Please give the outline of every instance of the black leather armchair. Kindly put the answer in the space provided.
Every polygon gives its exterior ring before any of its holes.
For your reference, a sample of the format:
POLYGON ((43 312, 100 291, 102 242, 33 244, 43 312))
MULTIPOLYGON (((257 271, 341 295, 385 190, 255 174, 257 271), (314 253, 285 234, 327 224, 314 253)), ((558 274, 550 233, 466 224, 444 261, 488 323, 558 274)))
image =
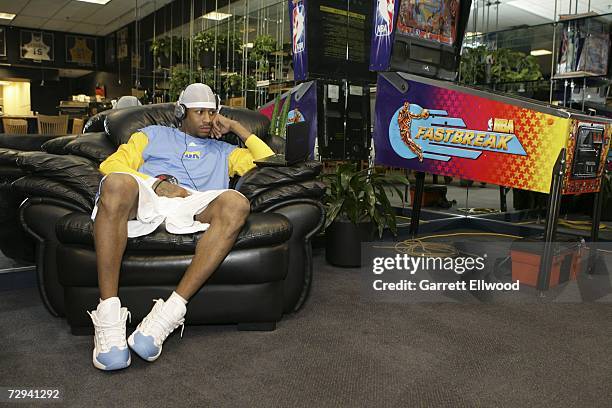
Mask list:
MULTIPOLYGON (((56 138, 42 145, 45 152, 22 152, 17 155, 17 165, 26 175, 13 182, 13 187, 29 198, 20 207, 20 218, 23 226, 37 241, 36 263, 42 297, 49 311, 56 316, 65 316, 74 334, 90 333, 93 329, 85 311, 94 309, 98 301, 97 275, 90 214, 101 177, 97 166, 135 131, 150 124, 177 125, 173 113, 173 104, 159 104, 103 113, 90 120, 83 135, 56 138)), ((238 324, 239 329, 273 330, 283 314, 298 311, 308 295, 312 277, 311 252, 311 237, 322 227, 324 212, 320 200, 324 186, 315 179, 321 169, 320 163, 309 162, 290 167, 254 169, 231 184, 250 200, 252 212, 233 249, 210 279, 190 301, 186 318, 188 324, 238 324)), ((122 263, 119 295, 132 314, 134 324, 140 321, 150 309, 152 298, 167 296, 176 286, 191 260, 197 242, 201 234, 171 235, 162 227, 148 236, 129 239, 122 263)), ((267 131, 269 122, 262 114, 244 109, 223 108, 221 113, 240 122, 277 151, 283 148, 283 140, 271 138, 267 131)), ((226 141, 237 144, 240 140, 234 135, 226 135, 226 141)))

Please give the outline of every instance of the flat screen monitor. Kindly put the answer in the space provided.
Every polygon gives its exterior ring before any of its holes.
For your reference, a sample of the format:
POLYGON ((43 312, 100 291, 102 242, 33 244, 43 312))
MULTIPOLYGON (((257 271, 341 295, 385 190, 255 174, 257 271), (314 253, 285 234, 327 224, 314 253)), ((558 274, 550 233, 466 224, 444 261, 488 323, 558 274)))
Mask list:
POLYGON ((458 0, 403 0, 400 4, 397 25, 397 29, 398 33, 432 41, 441 44, 454 46, 457 32, 458 0))
POLYGON ((372 80, 376 77, 371 75, 368 69, 370 46, 371 21, 370 16, 372 7, 371 0, 307 0, 305 3, 307 7, 308 60, 309 77, 313 78, 362 80, 367 81, 372 80))
POLYGON ((395 34, 391 53, 390 66, 391 70, 398 71, 447 80, 455 80, 457 76, 462 41, 470 10, 471 0, 396 0, 400 2, 397 15, 395 34))

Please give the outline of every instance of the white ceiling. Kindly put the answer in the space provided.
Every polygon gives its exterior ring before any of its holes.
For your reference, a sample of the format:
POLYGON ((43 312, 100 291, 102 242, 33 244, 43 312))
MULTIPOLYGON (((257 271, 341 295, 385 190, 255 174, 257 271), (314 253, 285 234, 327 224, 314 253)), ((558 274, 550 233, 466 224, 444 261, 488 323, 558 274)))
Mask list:
MULTIPOLYGON (((112 0, 105 5, 101 5, 71 0, 0 0, 0 12, 14 13, 18 15, 8 24, 13 26, 69 32, 94 35, 105 35, 118 29, 134 20, 136 3, 142 18, 174 0, 112 0)), ((502 30, 523 25, 534 25, 548 23, 554 20, 555 1, 557 5, 557 14, 565 14, 576 10, 576 0, 501 0, 498 7, 494 4, 496 0, 475 0, 466 31, 474 31, 474 20, 477 15, 476 31, 481 32, 502 30), (499 9, 499 19, 497 23, 496 13, 499 9)), ((578 13, 586 12, 590 2, 591 10, 601 14, 612 13, 612 0, 578 0, 578 13)), ((278 3, 280 0, 251 0, 248 9, 250 14, 263 7, 278 3)), ((231 13, 235 15, 243 15, 246 10, 245 0, 232 1, 231 13)))
MULTIPOLYGON (((135 20, 135 6, 138 5, 140 19, 172 1, 173 0, 112 0, 105 5, 89 3, 73 0, 0 0, 0 12, 13 13, 17 15, 8 25, 14 26, 94 35, 106 35, 135 20)), ((1 24, 7 20, 0 20, 1 24)))
POLYGON ((557 6, 557 14, 570 14, 570 5, 572 14, 577 13, 587 13, 590 4, 590 10, 600 14, 612 13, 612 0, 501 0, 499 5, 495 6, 496 0, 473 0, 472 9, 466 31, 474 31, 474 19, 477 23, 475 31, 480 32, 488 32, 508 29, 519 26, 544 24, 554 21, 555 15, 555 2, 557 6), (499 22, 497 22, 497 7, 499 11, 499 22))

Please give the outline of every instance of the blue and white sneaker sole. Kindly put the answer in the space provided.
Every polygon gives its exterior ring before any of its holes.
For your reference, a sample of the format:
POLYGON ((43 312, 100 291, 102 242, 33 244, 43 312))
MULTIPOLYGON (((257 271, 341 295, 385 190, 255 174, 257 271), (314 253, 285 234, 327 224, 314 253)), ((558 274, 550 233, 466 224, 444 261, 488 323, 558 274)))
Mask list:
POLYGON ((141 332, 135 331, 128 338, 128 344, 131 349, 140 357, 146 361, 151 362, 155 361, 160 355, 162 351, 162 347, 156 348, 158 347, 154 345, 152 336, 144 336, 141 332))
POLYGON ((131 363, 131 356, 128 349, 122 350, 116 349, 114 346, 110 351, 106 353, 102 353, 96 357, 96 351, 94 348, 92 359, 94 366, 99 369, 105 371, 111 371, 120 370, 128 367, 131 363), (127 360, 124 358, 127 351, 127 360))

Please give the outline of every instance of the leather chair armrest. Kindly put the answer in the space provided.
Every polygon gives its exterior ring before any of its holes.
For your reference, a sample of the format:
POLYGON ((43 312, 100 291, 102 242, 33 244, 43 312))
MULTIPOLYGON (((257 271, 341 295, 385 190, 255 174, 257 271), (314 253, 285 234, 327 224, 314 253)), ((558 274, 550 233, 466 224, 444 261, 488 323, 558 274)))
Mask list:
POLYGON ((251 206, 251 211, 256 212, 260 212, 285 201, 296 199, 307 199, 319 201, 325 192, 325 184, 317 180, 309 180, 290 184, 280 185, 263 192, 250 200, 251 206))
POLYGON ((55 155, 44 152, 23 152, 18 156, 17 165, 32 175, 52 180, 62 184, 81 195, 93 204, 99 185, 102 175, 98 170, 98 166, 89 160, 81 157, 70 155, 55 155))
POLYGON ((266 191, 282 186, 307 181, 315 180, 322 168, 322 163, 314 161, 307 162, 288 167, 258 167, 251 170, 241 177, 235 188, 247 197, 251 201, 260 194, 266 191))
POLYGON ((48 178, 33 176, 26 176, 15 180, 12 184, 13 188, 27 197, 38 197, 51 198, 66 202, 77 206, 85 212, 91 212, 93 209, 93 202, 90 197, 83 194, 58 181, 48 178))
POLYGON ((12 165, 16 166, 17 160, 17 158, 20 152, 16 150, 5 148, 0 148, 0 165, 12 165))
POLYGON ((23 151, 40 151, 43 144, 50 140, 58 138, 58 136, 52 135, 23 134, 0 134, 0 147, 23 151))

